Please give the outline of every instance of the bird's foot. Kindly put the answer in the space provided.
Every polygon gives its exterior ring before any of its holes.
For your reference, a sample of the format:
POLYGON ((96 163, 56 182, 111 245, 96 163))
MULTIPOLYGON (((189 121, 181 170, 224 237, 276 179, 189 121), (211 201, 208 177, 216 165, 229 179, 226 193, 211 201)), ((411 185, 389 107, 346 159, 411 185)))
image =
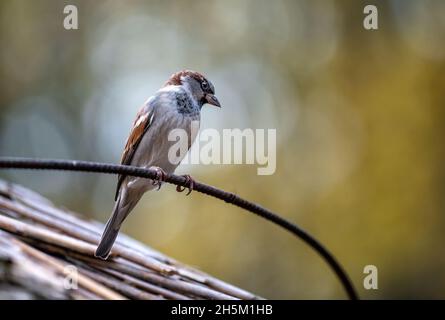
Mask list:
POLYGON ((188 189, 189 190, 186 195, 189 195, 194 189, 195 184, 195 180, 189 175, 183 175, 183 176, 186 180, 185 184, 186 186, 182 187, 184 186, 177 185, 176 190, 178 192, 182 192, 186 189, 188 189))
POLYGON ((149 168, 152 169, 156 171, 156 178, 154 179, 152 179, 152 185, 159 187, 157 189, 158 191, 161 187, 162 186, 162 182, 165 181, 166 175, 167 175, 165 171, 161 168, 156 166, 153 166, 149 168))

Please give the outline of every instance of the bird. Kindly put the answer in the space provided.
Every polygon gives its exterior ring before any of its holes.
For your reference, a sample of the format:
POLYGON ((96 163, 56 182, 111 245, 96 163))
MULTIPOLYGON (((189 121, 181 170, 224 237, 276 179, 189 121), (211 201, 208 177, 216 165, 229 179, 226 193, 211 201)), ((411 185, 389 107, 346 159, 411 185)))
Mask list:
MULTIPOLYGON (((104 260, 108 258, 121 226, 126 218, 146 192, 160 187, 166 173, 172 174, 185 154, 179 155, 180 159, 175 161, 169 160, 169 150, 175 142, 168 139, 169 132, 176 129, 183 129, 188 134, 188 151, 196 137, 196 133, 192 132, 192 122, 197 123, 199 128, 201 108, 206 104, 221 107, 220 103, 215 95, 215 89, 213 85, 205 76, 198 72, 189 70, 183 70, 173 74, 159 90, 145 102, 137 114, 123 151, 120 164, 156 169, 157 176, 155 180, 119 175, 115 195, 115 203, 110 218, 106 224, 94 256, 104 260)), ((186 174, 186 180, 189 184, 190 192, 193 186, 193 179, 186 174)))

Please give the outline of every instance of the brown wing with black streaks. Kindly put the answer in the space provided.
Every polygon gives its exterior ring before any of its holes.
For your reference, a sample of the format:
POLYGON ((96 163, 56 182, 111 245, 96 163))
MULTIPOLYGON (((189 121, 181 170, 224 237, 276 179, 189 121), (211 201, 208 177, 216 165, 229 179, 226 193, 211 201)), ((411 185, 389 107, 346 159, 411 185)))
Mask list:
MULTIPOLYGON (((131 131, 126 143, 123 153, 121 157, 121 164, 126 165, 130 165, 135 152, 142 138, 149 127, 153 120, 153 108, 144 106, 138 112, 131 131)), ((115 201, 117 199, 121 185, 126 176, 124 175, 119 175, 115 197, 115 201)))

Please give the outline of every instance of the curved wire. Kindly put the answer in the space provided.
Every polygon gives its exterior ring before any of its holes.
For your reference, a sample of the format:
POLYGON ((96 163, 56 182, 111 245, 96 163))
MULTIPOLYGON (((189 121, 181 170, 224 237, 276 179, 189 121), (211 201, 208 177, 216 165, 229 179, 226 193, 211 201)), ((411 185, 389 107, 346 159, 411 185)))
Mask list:
MULTIPOLYGON (((219 199, 244 209, 257 215, 287 230, 302 240, 318 253, 327 263, 338 277, 348 296, 352 300, 357 300, 359 298, 353 285, 347 274, 331 253, 316 239, 298 226, 283 218, 271 211, 259 205, 244 199, 233 193, 228 192, 206 184, 194 181, 193 190, 219 199)), ((105 163, 71 160, 42 159, 20 158, 0 157, 0 169, 31 169, 91 172, 110 174, 119 174, 152 179, 156 179, 157 175, 156 170, 124 165, 118 165, 105 163)), ((172 174, 166 174, 164 181, 179 186, 188 187, 189 181, 186 177, 172 174)))

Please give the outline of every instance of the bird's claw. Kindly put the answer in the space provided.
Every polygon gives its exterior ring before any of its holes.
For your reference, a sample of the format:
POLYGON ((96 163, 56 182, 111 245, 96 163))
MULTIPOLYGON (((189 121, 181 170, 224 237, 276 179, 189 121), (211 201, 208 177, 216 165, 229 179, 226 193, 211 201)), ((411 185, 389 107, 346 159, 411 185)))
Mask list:
POLYGON ((166 172, 162 169, 159 167, 154 167, 156 166, 150 168, 153 169, 156 171, 156 178, 154 179, 152 179, 152 185, 159 187, 156 189, 159 190, 160 190, 163 181, 165 181, 166 176, 166 172))
POLYGON ((176 190, 178 192, 182 192, 186 189, 188 189, 189 190, 186 195, 189 195, 194 189, 195 184, 195 180, 189 175, 183 175, 183 176, 186 180, 185 185, 187 186, 183 186, 177 185, 176 190))

